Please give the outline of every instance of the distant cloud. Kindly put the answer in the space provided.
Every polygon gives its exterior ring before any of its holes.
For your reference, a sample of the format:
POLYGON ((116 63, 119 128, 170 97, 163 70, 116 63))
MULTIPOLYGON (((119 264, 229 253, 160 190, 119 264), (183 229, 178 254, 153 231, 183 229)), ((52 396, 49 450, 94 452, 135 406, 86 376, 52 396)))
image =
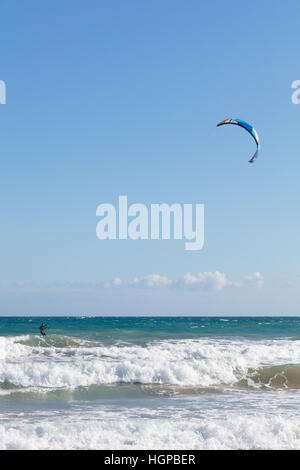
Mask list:
POLYGON ((237 288, 250 286, 256 288, 262 288, 264 279, 261 273, 257 272, 247 275, 243 276, 242 279, 233 281, 228 278, 225 273, 217 271, 215 272, 199 272, 198 274, 194 275, 190 273, 185 274, 182 280, 178 284, 182 287, 204 291, 221 291, 225 288, 230 287, 235 287, 237 288))
POLYGON ((243 287, 262 288, 264 279, 260 272, 244 275, 240 280, 230 280, 226 274, 222 272, 217 271, 213 272, 199 272, 195 274, 188 272, 181 278, 177 280, 172 280, 165 276, 158 274, 151 274, 139 277, 134 277, 132 280, 124 281, 118 277, 114 277, 111 281, 103 282, 83 282, 79 281, 61 282, 57 282, 42 286, 20 280, 13 283, 8 287, 0 286, 0 291, 32 291, 47 292, 51 291, 56 292, 66 292, 73 293, 86 292, 95 293, 104 289, 129 288, 152 289, 162 289, 185 290, 204 292, 221 291, 227 288, 239 288, 243 287))
POLYGON ((157 274, 152 274, 141 277, 135 277, 134 279, 124 283, 120 278, 114 278, 113 281, 104 283, 104 288, 110 288, 122 286, 127 287, 147 288, 151 289, 158 288, 171 288, 205 291, 221 291, 228 287, 245 287, 250 286, 256 288, 261 288, 263 285, 263 276, 258 272, 243 276, 240 280, 234 281, 230 280, 225 273, 217 271, 215 272, 199 272, 196 274, 187 273, 180 279, 176 281, 172 281, 168 277, 157 274))
POLYGON ((153 275, 148 275, 140 278, 136 277, 131 281, 128 284, 134 287, 158 288, 162 288, 169 287, 174 283, 166 277, 158 274, 151 274, 153 275))
POLYGON ((259 272, 254 272, 253 274, 244 276, 244 285, 246 284, 251 285, 258 288, 262 288, 263 287, 264 279, 261 273, 259 272))
POLYGON ((105 282, 103 286, 106 290, 107 289, 114 287, 117 287, 123 285, 123 281, 118 277, 116 277, 110 282, 105 282))
POLYGON ((12 283, 12 287, 17 288, 23 288, 34 287, 35 284, 33 282, 21 280, 17 280, 12 283))
POLYGON ((188 273, 184 275, 182 280, 179 282, 179 286, 193 289, 207 291, 212 290, 216 290, 221 291, 226 287, 234 285, 226 276, 225 274, 217 271, 215 272, 200 272, 195 275, 188 273))

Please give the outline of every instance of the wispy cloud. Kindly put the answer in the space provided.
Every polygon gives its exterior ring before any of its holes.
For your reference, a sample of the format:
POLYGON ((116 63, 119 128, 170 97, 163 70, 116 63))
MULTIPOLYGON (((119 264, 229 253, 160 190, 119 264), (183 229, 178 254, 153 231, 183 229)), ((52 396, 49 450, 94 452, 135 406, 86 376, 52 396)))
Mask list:
POLYGON ((31 281, 17 280, 12 283, 12 287, 18 288, 22 288, 33 287, 35 284, 32 282, 31 281))
POLYGON ((118 277, 115 277, 112 281, 108 282, 105 282, 103 285, 104 288, 107 289, 115 287, 118 287, 123 285, 123 281, 118 277))
POLYGON ((140 278, 136 277, 131 281, 130 280, 129 285, 135 287, 156 288, 163 288, 170 287, 173 283, 172 281, 165 276, 162 276, 158 274, 151 274, 140 278))
POLYGON ((143 289, 161 289, 186 290, 203 292, 222 291, 227 288, 239 288, 243 287, 258 288, 262 288, 264 279, 260 272, 256 272, 242 276, 240 279, 232 280, 224 273, 219 271, 209 272, 204 271, 193 274, 189 272, 185 274, 180 278, 176 280, 170 280, 167 276, 158 274, 150 274, 125 281, 118 277, 114 277, 111 281, 101 282, 85 282, 79 281, 57 282, 42 286, 31 282, 21 281, 16 281, 8 287, 0 286, 0 291, 23 292, 35 290, 34 291, 44 292, 47 291, 60 292, 64 291, 72 293, 81 292, 96 292, 105 289, 136 288, 143 289))
POLYGON ((227 287, 232 286, 233 282, 229 280, 225 274, 218 271, 214 272, 200 272, 195 275, 190 273, 186 273, 183 277, 183 279, 178 282, 179 287, 190 289, 201 290, 206 291, 215 290, 220 291, 227 287))
POLYGON ((242 285, 251 285, 254 287, 258 288, 262 288, 263 287, 264 279, 261 273, 259 272, 255 272, 250 275, 245 275, 243 281, 242 280, 242 285))
POLYGON ((261 273, 255 272, 251 274, 245 275, 240 280, 230 280, 225 273, 217 271, 215 272, 199 272, 196 274, 186 273, 183 277, 178 280, 172 280, 165 276, 158 274, 150 274, 142 277, 138 277, 126 282, 116 277, 113 281, 104 284, 104 288, 123 287, 132 287, 152 289, 159 288, 165 288, 182 289, 204 291, 221 291, 226 288, 231 287, 248 287, 261 288, 263 285, 263 277, 261 273))

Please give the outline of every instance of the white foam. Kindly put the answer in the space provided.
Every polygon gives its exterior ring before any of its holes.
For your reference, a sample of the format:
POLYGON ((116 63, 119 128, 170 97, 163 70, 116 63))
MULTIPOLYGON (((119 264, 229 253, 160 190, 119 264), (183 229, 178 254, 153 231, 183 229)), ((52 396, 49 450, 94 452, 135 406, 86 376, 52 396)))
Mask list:
POLYGON ((147 419, 137 416, 131 417, 126 413, 109 413, 91 417, 84 415, 77 416, 71 415, 51 417, 19 417, 18 420, 0 422, 0 449, 6 449, 150 449, 300 449, 300 425, 299 417, 279 415, 275 416, 268 416, 262 412, 258 414, 238 414, 231 411, 226 417, 210 417, 209 414, 199 419, 193 415, 183 418, 170 410, 169 416, 161 418, 157 413, 147 419))
POLYGON ((19 387, 73 388, 81 386, 97 385, 120 382, 156 383, 206 387, 223 384, 232 385, 246 376, 248 369, 268 365, 300 363, 300 341, 276 340, 255 341, 216 339, 187 340, 152 342, 145 347, 136 345, 120 346, 77 347, 65 348, 30 346, 19 343, 20 338, 8 338, 0 337, 0 382, 8 382, 19 387))

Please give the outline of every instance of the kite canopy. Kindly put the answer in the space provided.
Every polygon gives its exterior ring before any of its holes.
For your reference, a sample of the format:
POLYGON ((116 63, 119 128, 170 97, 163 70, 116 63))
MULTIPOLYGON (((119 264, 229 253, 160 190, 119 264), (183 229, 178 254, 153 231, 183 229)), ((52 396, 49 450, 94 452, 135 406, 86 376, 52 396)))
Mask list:
POLYGON ((251 134, 257 145, 257 149, 255 153, 251 159, 250 158, 249 163, 253 163, 257 158, 258 156, 258 152, 260 148, 260 143, 258 135, 256 131, 253 127, 253 126, 246 122, 242 120, 238 119, 232 119, 228 118, 230 119, 226 119, 218 124, 217 123, 217 127, 226 124, 232 124, 237 125, 243 128, 251 134))

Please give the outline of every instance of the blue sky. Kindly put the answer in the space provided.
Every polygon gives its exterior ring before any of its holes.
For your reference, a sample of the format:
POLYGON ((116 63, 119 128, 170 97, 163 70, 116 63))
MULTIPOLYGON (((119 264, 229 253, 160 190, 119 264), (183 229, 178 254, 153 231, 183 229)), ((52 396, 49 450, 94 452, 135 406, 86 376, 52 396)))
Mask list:
POLYGON ((0 314, 234 314, 300 314, 299 215, 299 157, 300 105, 291 104, 292 82, 300 78, 299 23, 299 1, 252 1, 251 8, 244 2, 154 1, 51 1, 46 4, 29 0, 17 6, 8 1, 1 1, 0 56, 0 77, 7 85, 7 105, 0 105, 1 139, 0 205, 1 209, 0 282, 0 314), (129 203, 205 203, 205 246, 200 252, 184 251, 184 241, 100 241, 95 234, 97 205, 105 202, 115 204, 121 194, 127 195, 129 203), (233 126, 215 127, 216 123, 228 117, 244 119, 254 125, 261 138, 260 159, 253 165, 247 164, 256 146, 247 133, 233 126))

